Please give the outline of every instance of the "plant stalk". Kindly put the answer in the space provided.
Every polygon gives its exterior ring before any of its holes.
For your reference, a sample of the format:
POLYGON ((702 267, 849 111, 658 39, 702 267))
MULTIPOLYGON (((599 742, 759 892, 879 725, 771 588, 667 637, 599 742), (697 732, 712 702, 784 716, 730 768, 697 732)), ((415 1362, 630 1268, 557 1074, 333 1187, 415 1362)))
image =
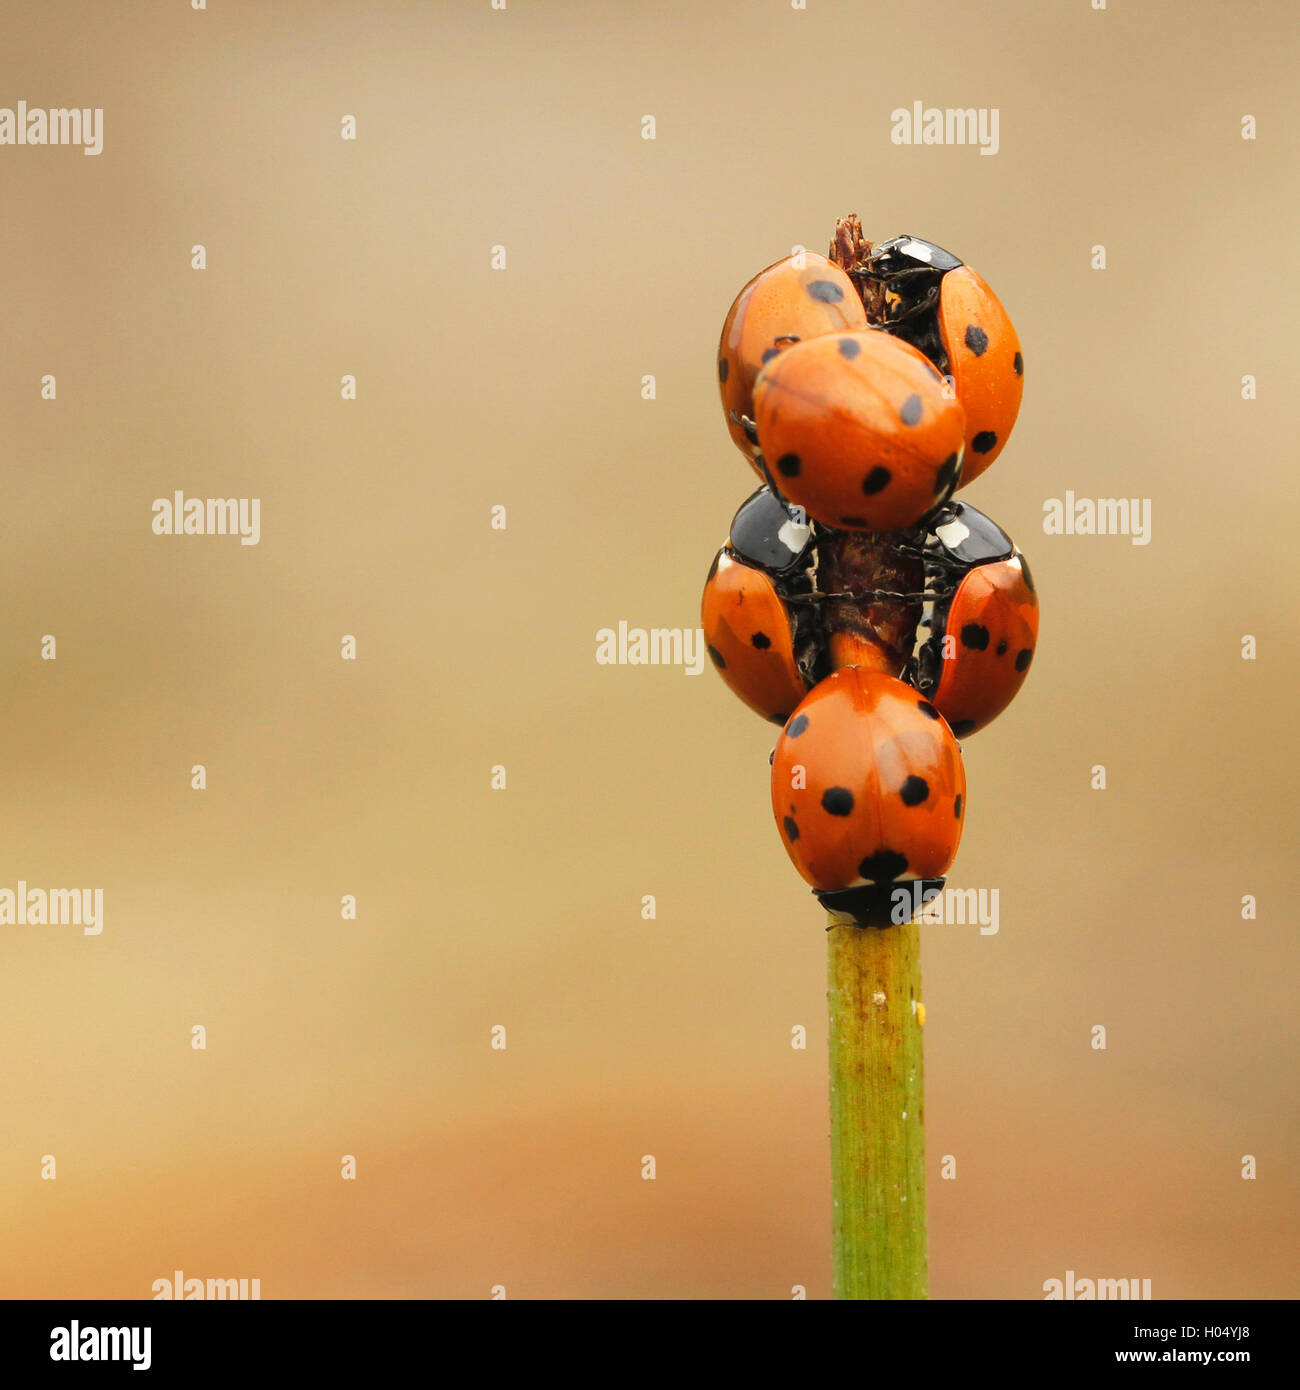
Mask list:
POLYGON ((836 1299, 927 1299, 928 1273, 925 1196, 922 1032, 925 1012, 920 1000, 920 928, 916 922, 879 928, 854 926, 832 911, 829 941, 829 1038, 833 1247, 833 1294, 836 1299))

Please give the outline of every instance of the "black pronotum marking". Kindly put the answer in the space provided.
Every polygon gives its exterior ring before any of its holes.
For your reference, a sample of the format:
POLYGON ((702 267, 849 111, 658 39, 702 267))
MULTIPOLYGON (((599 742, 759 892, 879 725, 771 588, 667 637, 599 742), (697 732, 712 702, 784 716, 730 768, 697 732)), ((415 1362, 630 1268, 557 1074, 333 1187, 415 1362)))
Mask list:
POLYGON ((859 863, 859 875, 873 882, 888 882, 896 879, 907 870, 908 862, 905 855, 888 848, 879 850, 859 863))
POLYGON ((922 402, 920 396, 912 393, 904 402, 900 411, 900 417, 905 425, 910 427, 918 424, 922 416, 922 402))
POLYGON ((900 795, 905 805, 912 807, 918 806, 928 799, 929 793, 929 787, 925 779, 915 775, 909 775, 900 789, 900 795))
POLYGON ((823 795, 821 803, 824 810, 834 816, 847 816, 852 812, 854 805, 854 798, 851 792, 845 788, 839 787, 831 787, 823 795))

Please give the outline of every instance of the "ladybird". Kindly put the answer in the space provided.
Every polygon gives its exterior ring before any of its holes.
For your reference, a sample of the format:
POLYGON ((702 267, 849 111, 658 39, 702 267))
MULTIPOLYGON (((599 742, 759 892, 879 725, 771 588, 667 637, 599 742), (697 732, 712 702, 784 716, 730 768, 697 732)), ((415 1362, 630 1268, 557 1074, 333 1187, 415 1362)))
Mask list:
POLYGON ((765 485, 754 493, 741 506, 731 524, 728 543, 731 551, 747 563, 766 570, 773 575, 788 575, 807 564, 814 541, 812 526, 801 509, 792 507, 765 485))
POLYGON ((1037 596, 1027 562, 1006 533, 975 507, 956 501, 929 520, 922 545, 928 596, 918 625, 909 678, 942 714, 959 739, 982 729, 1007 707, 1026 679, 1037 640, 1039 617, 1037 596))
POLYGON ((788 347, 762 369, 754 390, 755 420, 760 449, 777 487, 813 519, 835 529, 880 532, 907 529, 948 498, 960 480, 966 424, 962 406, 947 392, 940 372, 913 345, 878 330, 823 335, 788 347))
POLYGON ((827 676, 805 698, 782 729, 772 758, 772 807, 785 847, 797 870, 827 907, 850 912, 860 923, 888 924, 896 885, 920 880, 923 893, 942 885, 942 876, 955 858, 963 826, 965 775, 957 739, 932 703, 911 686, 890 675, 848 666, 827 676))
POLYGON ((787 603, 771 574, 746 562, 724 546, 718 553, 709 572, 702 599, 701 615, 708 655, 724 681, 743 702, 770 721, 783 725, 813 684, 819 643, 809 609, 787 603))
POLYGON ((737 296, 724 322, 718 352, 718 377, 723 409, 732 439, 761 475, 753 429, 753 386, 762 367, 783 349, 795 343, 827 333, 865 328, 867 320, 862 301, 848 274, 826 258, 810 251, 778 261, 751 280, 737 296))
POLYGON ((980 476, 999 455, 1016 421, 1023 392, 1023 356, 1017 333, 1003 306, 983 278, 948 250, 907 235, 876 245, 858 275, 880 282, 884 291, 885 317, 880 326, 918 347, 951 381, 966 414, 967 427, 962 486, 980 476))

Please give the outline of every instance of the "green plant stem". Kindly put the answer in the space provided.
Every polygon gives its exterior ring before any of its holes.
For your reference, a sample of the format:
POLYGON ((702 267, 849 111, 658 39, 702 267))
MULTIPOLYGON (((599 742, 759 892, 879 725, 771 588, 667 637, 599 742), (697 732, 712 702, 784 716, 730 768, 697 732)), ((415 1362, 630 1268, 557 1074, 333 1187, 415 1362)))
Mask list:
POLYGON ((923 1108, 923 1009, 920 1005, 920 932, 917 923, 868 929, 849 925, 832 912, 829 939, 829 1038, 834 1298, 839 1299, 924 1299, 928 1297, 923 1108))

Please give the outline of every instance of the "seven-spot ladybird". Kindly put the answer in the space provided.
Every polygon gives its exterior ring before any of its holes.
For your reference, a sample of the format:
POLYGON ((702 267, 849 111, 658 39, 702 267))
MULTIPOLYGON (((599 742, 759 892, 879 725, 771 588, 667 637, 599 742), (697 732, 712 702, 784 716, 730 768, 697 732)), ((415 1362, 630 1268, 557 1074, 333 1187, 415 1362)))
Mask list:
POLYGON ((805 697, 779 735, 772 764, 772 807, 791 861, 826 906, 849 912, 860 922, 888 923, 894 885, 921 879, 923 892, 939 886, 958 849, 963 823, 965 776, 958 741, 933 704, 912 687, 889 675, 850 667, 832 673, 805 697))
POLYGON ((763 368, 754 387, 755 420, 759 444, 776 487, 815 520, 838 530, 891 531, 910 527, 948 497, 959 481, 966 425, 962 406, 946 392, 939 372, 914 346, 883 332, 869 330, 816 337, 789 347, 763 368))
POLYGON ((875 245, 865 265, 853 273, 880 282, 884 287, 886 315, 880 326, 918 347, 944 373, 952 377, 954 390, 966 413, 967 429, 962 485, 971 483, 994 461, 1003 448, 1019 413, 1023 387, 1023 356, 1016 331, 999 300, 982 277, 947 250, 906 235, 875 245))
POLYGON ((1009 537, 989 518, 970 505, 956 501, 928 521, 923 543, 927 598, 917 629, 915 652, 908 675, 917 688, 934 704, 960 739, 985 727, 1011 702, 1025 680, 1037 639, 1039 617, 1037 597, 1027 563, 1009 537))
POLYGON ((774 263, 749 282, 735 299, 724 323, 718 351, 718 376, 723 407, 731 437, 761 475, 755 456, 757 446, 753 433, 753 386, 761 368, 786 346, 827 333, 866 328, 866 315, 861 298, 846 273, 823 256, 807 251, 774 263))
POLYGON ((814 539, 812 526, 800 509, 793 508, 765 486, 751 495, 738 510, 730 528, 729 549, 742 560, 776 575, 787 575, 807 564, 814 539))
POLYGON ((783 725, 814 682, 814 668, 818 651, 818 636, 808 609, 786 603, 772 576, 762 569, 747 564, 725 547, 716 556, 706 582, 701 605, 701 619, 709 656, 727 685, 746 704, 772 722, 783 725))

